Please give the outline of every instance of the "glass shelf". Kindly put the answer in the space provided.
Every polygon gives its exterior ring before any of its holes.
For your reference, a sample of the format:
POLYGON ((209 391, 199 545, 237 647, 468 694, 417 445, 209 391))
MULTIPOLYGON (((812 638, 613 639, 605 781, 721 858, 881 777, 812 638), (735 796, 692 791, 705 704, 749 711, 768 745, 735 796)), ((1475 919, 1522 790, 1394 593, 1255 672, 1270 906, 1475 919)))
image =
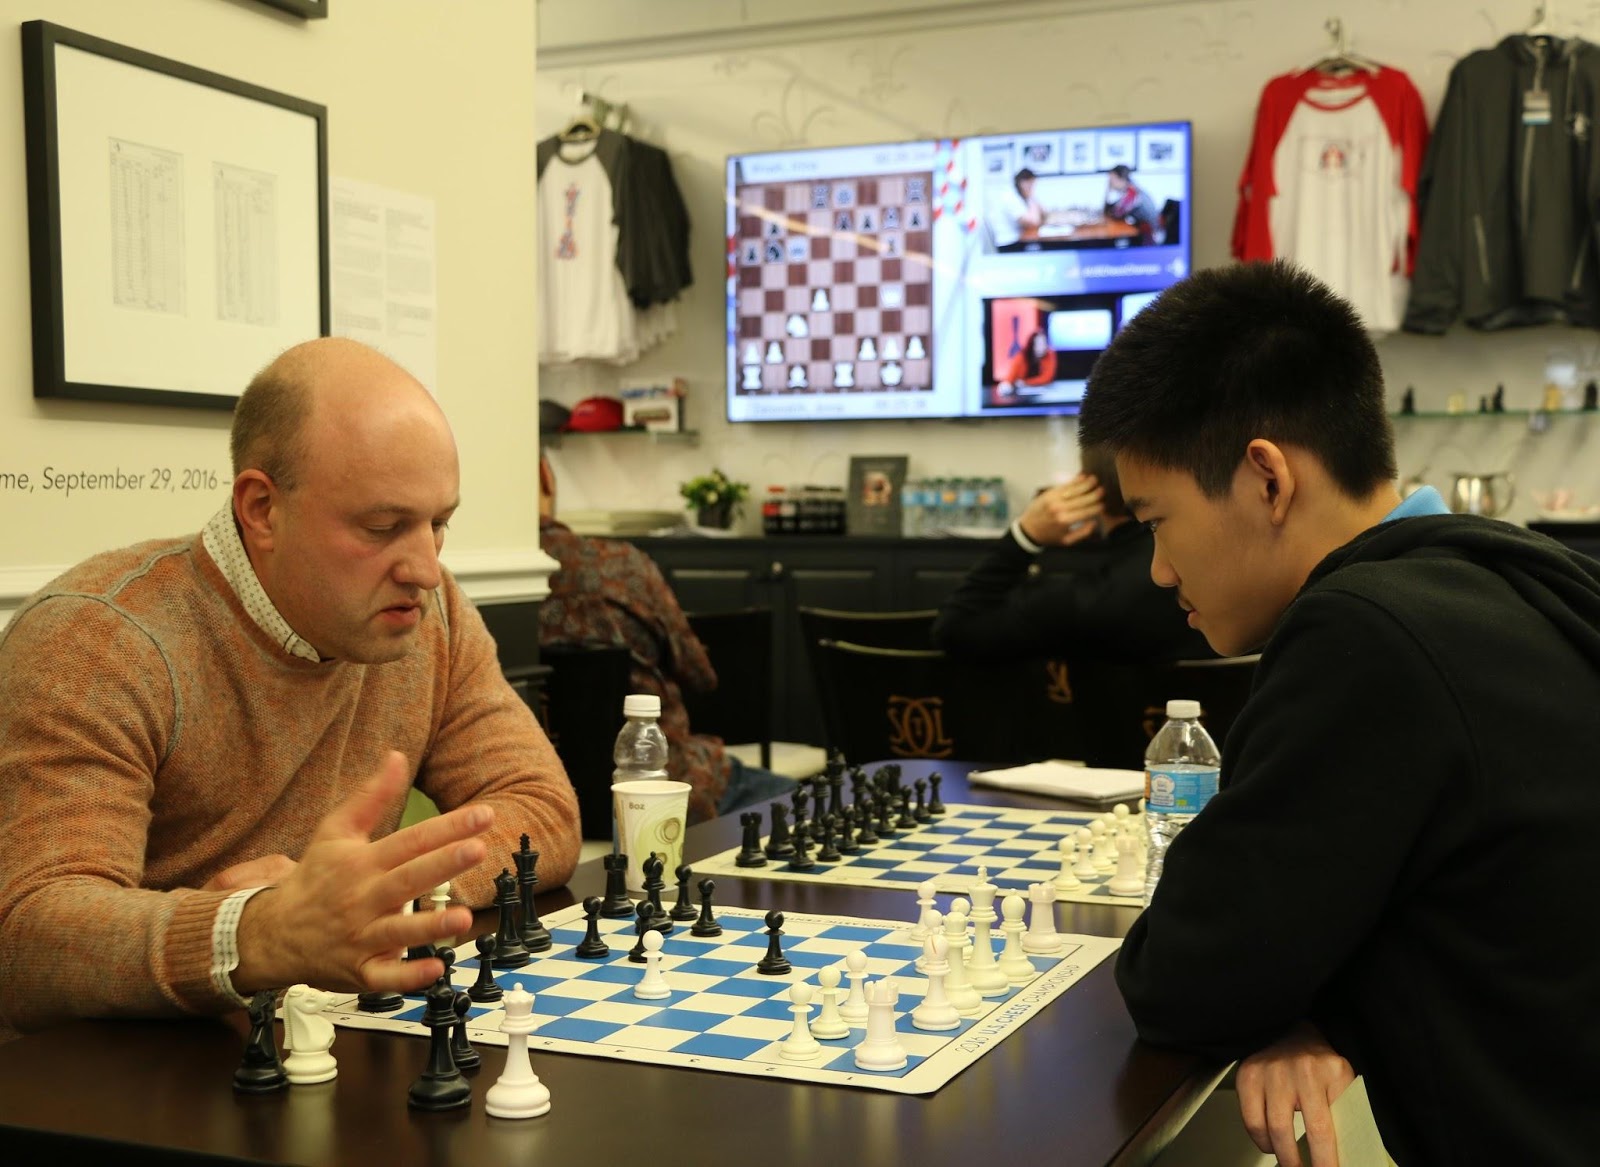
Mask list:
POLYGON ((1431 410, 1419 410, 1413 413, 1391 412, 1389 416, 1397 419, 1408 418, 1434 420, 1439 419, 1458 420, 1500 418, 1527 418, 1531 416, 1542 415, 1546 417, 1600 415, 1600 411, 1577 409, 1546 410, 1538 409, 1511 409, 1500 411, 1480 411, 1474 410, 1454 412, 1431 410))
POLYGON ((604 431, 541 432, 540 440, 546 444, 557 445, 568 438, 583 438, 633 434, 648 434, 654 444, 677 444, 698 446, 700 437, 699 432, 691 430, 675 431, 652 430, 636 426, 604 431))

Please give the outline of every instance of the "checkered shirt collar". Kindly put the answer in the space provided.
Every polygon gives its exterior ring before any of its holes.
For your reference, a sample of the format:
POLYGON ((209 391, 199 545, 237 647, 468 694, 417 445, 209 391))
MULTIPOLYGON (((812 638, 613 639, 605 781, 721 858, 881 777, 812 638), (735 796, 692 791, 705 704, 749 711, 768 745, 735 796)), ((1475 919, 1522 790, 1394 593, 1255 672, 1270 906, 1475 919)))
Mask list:
POLYGON ((314 647, 294 632, 264 591, 249 559, 236 526, 230 499, 203 528, 202 538, 206 551, 217 565, 252 620, 290 655, 320 663, 321 657, 314 647))

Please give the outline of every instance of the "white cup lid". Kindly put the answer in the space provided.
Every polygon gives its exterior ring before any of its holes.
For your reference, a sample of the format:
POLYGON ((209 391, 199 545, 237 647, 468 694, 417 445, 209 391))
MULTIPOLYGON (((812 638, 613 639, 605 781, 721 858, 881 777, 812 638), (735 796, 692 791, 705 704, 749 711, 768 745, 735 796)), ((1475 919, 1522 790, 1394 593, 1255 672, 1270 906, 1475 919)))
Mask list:
POLYGON ((661 709, 659 696, 648 694, 630 694, 625 697, 623 711, 625 717, 648 717, 659 718, 661 709))
POLYGON ((1167 702, 1166 713, 1168 718, 1194 719, 1200 717, 1202 712, 1200 702, 1194 700, 1172 699, 1167 702))

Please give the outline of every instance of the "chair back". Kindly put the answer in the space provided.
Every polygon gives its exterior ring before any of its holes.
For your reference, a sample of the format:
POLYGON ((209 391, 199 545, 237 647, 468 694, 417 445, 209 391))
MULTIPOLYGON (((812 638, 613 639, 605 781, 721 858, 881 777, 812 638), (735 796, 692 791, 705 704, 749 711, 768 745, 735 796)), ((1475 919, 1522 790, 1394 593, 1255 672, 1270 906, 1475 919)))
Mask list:
POLYGON ((797 610, 801 636, 818 706, 822 713, 825 740, 832 743, 838 739, 842 729, 832 720, 831 706, 826 691, 825 667, 817 648, 818 643, 825 639, 861 646, 910 650, 932 650, 932 627, 938 614, 936 609, 892 612, 862 612, 799 606, 797 610))
POLYGON ((1236 717, 1248 698, 1259 654, 1241 657, 1188 660, 1145 666, 1110 665, 1102 662, 1081 661, 1072 663, 1073 692, 1083 734, 1085 760, 1090 766, 1142 769, 1145 749, 1165 720, 1166 701, 1173 699, 1195 699, 1202 705, 1201 721, 1221 749, 1236 717))
POLYGON ((577 793, 584 839, 608 839, 612 833, 611 775, 614 767, 612 757, 615 740, 623 720, 622 705, 631 688, 631 655, 626 648, 607 645, 548 645, 541 648, 541 661, 552 668, 545 694, 548 735, 577 793))
POLYGON ((947 758, 976 762, 1009 763, 1023 760, 1023 744, 1017 732, 1021 673, 1015 669, 977 667, 952 660, 938 650, 881 648, 825 639, 816 646, 825 677, 823 702, 839 732, 828 744, 842 751, 848 760, 861 763, 884 758, 947 758))
POLYGON ((718 678, 718 688, 708 693, 684 693, 684 700, 693 732, 713 734, 730 743, 759 743, 762 768, 770 769, 773 714, 772 609, 756 607, 736 611, 686 614, 688 622, 705 649, 718 678))

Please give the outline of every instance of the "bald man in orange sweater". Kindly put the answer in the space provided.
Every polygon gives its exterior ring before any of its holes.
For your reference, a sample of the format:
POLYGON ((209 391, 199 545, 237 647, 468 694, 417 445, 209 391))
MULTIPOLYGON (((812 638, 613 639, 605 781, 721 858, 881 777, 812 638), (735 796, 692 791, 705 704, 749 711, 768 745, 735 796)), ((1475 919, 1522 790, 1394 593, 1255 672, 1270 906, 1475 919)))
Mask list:
POLYGON ((231 499, 197 536, 148 542, 88 559, 31 597, 0 636, 0 1040, 74 1016, 158 1016, 238 1009, 252 992, 306 982, 323 989, 415 991, 443 973, 438 959, 401 962, 397 953, 468 929, 468 908, 401 916, 397 909, 448 878, 460 903, 483 907, 522 832, 540 849, 542 884, 557 887, 572 874, 580 842, 575 794, 543 732, 500 674, 493 643, 479 615, 438 561, 446 527, 460 500, 457 449, 443 414, 423 387, 392 362, 356 342, 326 338, 292 348, 257 376, 236 407, 231 443, 235 475, 231 499), (398 831, 406 790, 415 782, 447 813, 398 831))

